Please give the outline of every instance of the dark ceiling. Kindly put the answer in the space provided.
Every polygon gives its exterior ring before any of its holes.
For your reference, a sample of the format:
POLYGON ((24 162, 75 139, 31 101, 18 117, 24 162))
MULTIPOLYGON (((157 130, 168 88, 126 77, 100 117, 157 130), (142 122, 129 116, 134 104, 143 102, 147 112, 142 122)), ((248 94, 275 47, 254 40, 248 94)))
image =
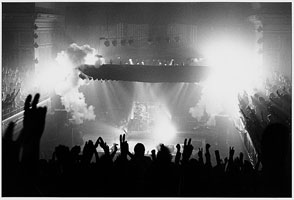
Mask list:
POLYGON ((284 14, 291 15, 291 3, 265 3, 231 2, 177 2, 143 3, 139 2, 131 3, 124 3, 116 2, 112 3, 94 2, 89 3, 79 2, 64 2, 58 3, 39 2, 37 3, 2 3, 2 7, 3 13, 8 12, 30 12, 34 10, 64 15, 67 19, 69 23, 74 22, 82 24, 86 22, 89 23, 93 22, 98 23, 116 23, 121 22, 142 24, 143 23, 153 24, 178 23, 197 24, 215 21, 216 22, 226 20, 236 20, 243 19, 253 14, 284 14))

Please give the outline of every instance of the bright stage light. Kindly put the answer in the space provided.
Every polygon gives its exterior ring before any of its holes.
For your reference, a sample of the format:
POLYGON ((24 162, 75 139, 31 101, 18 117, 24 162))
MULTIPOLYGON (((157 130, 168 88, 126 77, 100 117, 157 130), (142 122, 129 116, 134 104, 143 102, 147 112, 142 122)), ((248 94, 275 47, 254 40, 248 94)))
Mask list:
POLYGON ((57 84, 59 84, 61 80, 65 77, 65 73, 64 75, 63 70, 61 70, 58 68, 56 63, 47 63, 47 64, 42 66, 38 69, 36 71, 36 75, 35 84, 39 86, 41 90, 42 89, 45 89, 50 90, 55 88, 57 84))
POLYGON ((87 64, 92 65, 101 60, 102 58, 103 60, 102 56, 99 55, 98 57, 96 54, 96 52, 92 52, 94 53, 88 53, 84 59, 84 64, 87 64))
POLYGON ((155 119, 155 123, 152 133, 153 131, 153 137, 157 144, 162 143, 166 144, 170 143, 175 136, 176 134, 176 129, 174 125, 173 125, 171 121, 171 117, 169 113, 165 110, 161 108, 157 111, 154 121, 155 119))
POLYGON ((74 74, 76 70, 73 69, 72 65, 68 59, 67 58, 66 60, 64 55, 58 55, 56 59, 56 61, 51 61, 44 64, 43 64, 37 68, 36 69, 36 73, 35 84, 39 86, 41 90, 43 89, 50 90, 48 91, 55 89, 60 86, 69 81, 69 77, 73 77, 73 72, 74 74))
MULTIPOLYGON (((50 90, 53 89, 60 91, 61 90, 63 91, 68 90, 72 86, 76 86, 80 82, 84 82, 78 78, 79 73, 80 73, 77 69, 78 66, 75 66, 65 52, 59 53, 54 61, 49 61, 39 66, 36 71, 36 75, 35 84, 39 86, 42 89, 50 90)), ((97 64, 101 65, 104 58, 98 58, 96 55, 96 51, 92 53, 88 53, 84 58, 83 63, 88 64, 96 65, 97 64), (98 61, 102 61, 99 64, 98 61)))
POLYGON ((206 58, 211 72, 207 80, 203 82, 203 93, 204 97, 202 102, 210 113, 216 114, 224 111, 234 116, 238 116, 239 111, 237 94, 244 91, 244 90, 251 94, 254 88, 258 88, 262 82, 262 76, 260 62, 257 55, 253 50, 249 48, 249 45, 234 37, 224 37, 218 40, 211 41, 211 43, 206 45, 204 52, 206 58))

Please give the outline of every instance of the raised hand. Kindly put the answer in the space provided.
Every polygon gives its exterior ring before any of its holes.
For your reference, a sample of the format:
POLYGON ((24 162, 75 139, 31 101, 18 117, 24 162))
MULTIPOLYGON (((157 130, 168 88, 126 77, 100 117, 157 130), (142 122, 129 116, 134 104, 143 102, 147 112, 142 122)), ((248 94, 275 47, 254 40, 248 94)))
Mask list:
POLYGON ((211 167, 211 158, 209 150, 210 146, 211 145, 207 143, 205 147, 206 151, 205 153, 206 161, 206 165, 210 167, 211 167))
POLYGON ((206 151, 209 151, 209 149, 211 146, 208 142, 205 147, 206 147, 206 151))
POLYGON ((224 162, 225 166, 228 162, 228 158, 226 157, 225 157, 224 162))
POLYGON ((180 152, 181 147, 180 144, 177 144, 176 146, 177 152, 180 152))
POLYGON ((229 147, 229 159, 233 158, 231 159, 233 159, 234 153, 235 152, 234 147, 229 147))
POLYGON ((94 155, 94 154, 96 150, 95 145, 94 145, 92 140, 90 140, 86 142, 83 149, 83 161, 86 163, 90 163, 93 155, 94 155))
POLYGON ((39 94, 36 94, 33 100, 31 95, 28 95, 25 102, 24 109, 23 129, 19 137, 20 142, 23 147, 23 152, 21 160, 29 170, 33 173, 35 173, 35 168, 39 159, 39 155, 40 141, 42 135, 45 127, 45 123, 47 108, 45 107, 37 107, 40 96, 39 94))
POLYGON ((121 156, 125 158, 127 157, 129 150, 129 146, 125 138, 125 134, 121 135, 120 136, 120 142, 121 156))
POLYGON ((114 142, 113 146, 112 150, 113 148, 112 152, 117 152, 118 148, 117 145, 119 145, 115 143, 114 142))
POLYGON ((243 162, 244 156, 245 155, 241 152, 240 151, 239 157, 241 165, 243 165, 243 164, 244 160, 243 162))
POLYGON ((151 156, 153 161, 157 160, 156 159, 156 152, 153 148, 153 150, 151 150, 151 156))
POLYGON ((118 149, 117 146, 119 144, 114 143, 112 149, 111 155, 111 159, 113 159, 118 149))
POLYGON ((187 139, 184 140, 184 144, 183 155, 183 161, 188 161, 190 157, 192 154, 193 148, 194 148, 191 144, 191 137, 188 141, 188 142, 187 144, 187 139))
POLYGON ((229 147, 229 155, 228 164, 227 171, 232 171, 234 163, 233 159, 234 153, 235 152, 234 147, 229 147))
POLYGON ((180 144, 177 144, 176 146, 177 150, 175 159, 175 163, 178 164, 179 164, 181 156, 180 148, 181 150, 180 144))
POLYGON ((199 161, 202 165, 204 163, 203 160, 203 148, 198 148, 198 153, 199 161))
POLYGON ((198 148, 198 154, 199 158, 202 157, 203 157, 203 148, 198 148))
POLYGON ((105 141, 104 143, 104 141, 100 136, 99 139, 98 137, 99 143, 101 147, 104 151, 105 153, 105 155, 109 155, 110 154, 109 147, 105 141))
POLYGON ((221 161, 220 155, 218 150, 215 150, 215 155, 217 163, 218 166, 222 164, 222 159, 221 161))
POLYGON ((39 103, 40 94, 36 94, 33 100, 31 95, 28 95, 25 102, 24 109, 23 131, 21 135, 22 142, 26 144, 36 141, 37 142, 39 142, 43 133, 45 126, 45 121, 47 109, 46 107, 37 107, 38 101, 39 103))
POLYGON ((94 145, 95 147, 96 148, 97 148, 100 142, 100 138, 102 137, 97 138, 97 139, 94 145))

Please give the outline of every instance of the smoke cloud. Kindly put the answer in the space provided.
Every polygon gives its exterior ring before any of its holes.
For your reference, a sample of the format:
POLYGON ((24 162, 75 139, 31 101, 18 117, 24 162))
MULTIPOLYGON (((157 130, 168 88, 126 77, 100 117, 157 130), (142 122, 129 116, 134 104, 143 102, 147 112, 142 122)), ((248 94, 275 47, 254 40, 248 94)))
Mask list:
POLYGON ((91 104, 89 107, 86 103, 84 94, 79 91, 80 86, 86 84, 86 81, 79 78, 79 74, 81 73, 78 69, 79 66, 85 64, 95 64, 98 59, 96 56, 96 50, 88 45, 79 46, 74 43, 69 46, 67 50, 62 52, 58 53, 56 60, 59 65, 59 69, 58 71, 61 75, 62 78, 60 79, 58 84, 56 84, 55 90, 56 94, 60 95, 62 104, 64 105, 67 112, 71 113, 74 123, 79 124, 83 123, 84 120, 95 120, 94 108, 91 104))
POLYGON ((201 97, 199 101, 194 107, 190 107, 189 112, 193 118, 196 118, 199 122, 201 119, 205 114, 205 111, 209 116, 208 122, 210 122, 215 115, 222 113, 226 111, 225 107, 224 102, 221 102, 217 96, 218 95, 212 95, 212 93, 210 92, 208 87, 204 86, 201 97))

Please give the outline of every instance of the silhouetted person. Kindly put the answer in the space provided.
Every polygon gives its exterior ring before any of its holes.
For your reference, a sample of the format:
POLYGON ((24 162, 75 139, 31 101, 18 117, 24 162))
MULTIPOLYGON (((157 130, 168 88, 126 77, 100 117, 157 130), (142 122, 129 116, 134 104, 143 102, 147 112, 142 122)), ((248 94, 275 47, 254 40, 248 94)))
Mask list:
POLYGON ((2 174, 14 174, 11 179, 16 182, 14 186, 9 183, 10 182, 9 177, 3 177, 3 184, 7 184, 13 187, 9 188, 4 187, 3 196, 39 196, 40 194, 36 183, 38 176, 38 167, 40 148, 40 142, 45 126, 45 121, 47 109, 46 107, 36 107, 39 101, 40 95, 36 94, 33 100, 30 94, 26 99, 24 107, 24 111, 23 128, 18 138, 14 142, 11 135, 13 135, 14 123, 11 123, 6 133, 3 138, 3 169, 2 174), (20 150, 23 152, 20 155, 20 150), (13 177, 17 179, 15 180, 13 178, 13 177))
POLYGON ((262 189, 262 195, 274 197, 289 197, 291 194, 291 158, 290 143, 291 141, 290 132, 287 127, 282 124, 277 123, 273 123, 268 125, 264 131, 262 138, 261 146, 262 154, 262 189))
POLYGON ((165 197, 173 196, 173 197, 178 195, 179 176, 179 172, 178 169, 172 161, 172 156, 169 149, 165 145, 161 144, 158 151, 156 160, 153 162, 147 174, 147 187, 149 190, 148 196, 165 197))
POLYGON ((146 196, 143 194, 147 193, 148 195, 148 190, 146 190, 145 183, 145 178, 147 170, 150 166, 151 162, 151 158, 146 156, 145 155, 145 148, 143 144, 141 143, 137 143, 134 148, 134 155, 130 154, 131 156, 130 167, 131 177, 130 175, 131 180, 130 182, 133 189, 133 193, 130 195, 135 196, 146 196))

